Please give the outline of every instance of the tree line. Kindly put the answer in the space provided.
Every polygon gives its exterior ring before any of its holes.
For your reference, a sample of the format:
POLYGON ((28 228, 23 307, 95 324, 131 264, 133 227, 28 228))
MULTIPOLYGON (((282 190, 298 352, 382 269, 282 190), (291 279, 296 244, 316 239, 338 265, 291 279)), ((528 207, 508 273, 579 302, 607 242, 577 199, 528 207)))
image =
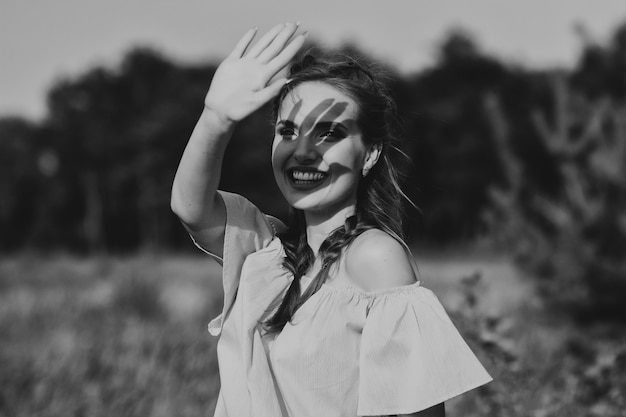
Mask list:
MULTIPOLYGON (((217 64, 182 65, 151 49, 137 48, 127 53, 118 68, 95 67, 77 76, 57 81, 47 93, 47 114, 39 123, 18 117, 0 118, 0 250, 7 252, 29 249, 74 251, 88 253, 191 248, 187 236, 169 208, 170 187, 181 153, 200 113, 205 94, 217 64)), ((496 212, 504 206, 494 198, 494 190, 511 190, 513 181, 524 182, 515 193, 554 196, 567 184, 556 155, 536 121, 539 114, 548 124, 561 123, 555 105, 561 98, 553 92, 556 78, 582 102, 605 102, 612 106, 623 105, 626 92, 626 24, 617 28, 605 44, 583 39, 579 59, 574 67, 535 71, 484 53, 466 32, 451 32, 439 46, 436 63, 417 73, 401 76, 390 70, 389 87, 396 98, 406 151, 412 162, 405 180, 405 191, 420 208, 409 212, 410 237, 426 244, 446 244, 499 233, 496 212), (502 133, 497 127, 506 128, 506 152, 502 152, 502 133), (520 168, 517 179, 511 179, 511 165, 520 168)), ((267 212, 284 218, 288 210, 273 182, 269 156, 273 131, 267 107, 254 114, 238 127, 226 155, 221 188, 243 194, 267 212)), ((583 105, 574 103, 566 109, 570 119, 578 117, 583 105)), ((546 223, 529 209, 524 215, 546 223)), ((623 206, 623 188, 615 197, 623 206)), ((523 196, 517 196, 515 201, 526 204, 523 196)), ((585 127, 572 125, 565 128, 575 130, 585 127)))

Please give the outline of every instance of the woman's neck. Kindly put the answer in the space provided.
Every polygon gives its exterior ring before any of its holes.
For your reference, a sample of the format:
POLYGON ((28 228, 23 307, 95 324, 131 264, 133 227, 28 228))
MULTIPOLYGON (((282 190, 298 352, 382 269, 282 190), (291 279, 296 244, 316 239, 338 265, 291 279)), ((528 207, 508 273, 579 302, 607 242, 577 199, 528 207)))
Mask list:
POLYGON ((316 256, 323 241, 336 229, 344 225, 347 218, 355 214, 355 205, 349 205, 329 215, 327 212, 321 212, 305 211, 307 241, 316 256))

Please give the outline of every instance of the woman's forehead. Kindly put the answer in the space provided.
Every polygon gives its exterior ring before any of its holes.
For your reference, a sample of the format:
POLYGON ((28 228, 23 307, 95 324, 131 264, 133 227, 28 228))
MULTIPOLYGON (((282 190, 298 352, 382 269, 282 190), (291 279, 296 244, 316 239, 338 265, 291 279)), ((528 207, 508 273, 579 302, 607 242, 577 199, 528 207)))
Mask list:
POLYGON ((336 88, 328 84, 317 81, 301 83, 288 93, 282 101, 278 114, 279 120, 288 120, 297 123, 305 119, 310 119, 314 117, 316 121, 320 122, 325 121, 333 121, 338 118, 345 119, 357 119, 358 107, 352 98, 336 88))

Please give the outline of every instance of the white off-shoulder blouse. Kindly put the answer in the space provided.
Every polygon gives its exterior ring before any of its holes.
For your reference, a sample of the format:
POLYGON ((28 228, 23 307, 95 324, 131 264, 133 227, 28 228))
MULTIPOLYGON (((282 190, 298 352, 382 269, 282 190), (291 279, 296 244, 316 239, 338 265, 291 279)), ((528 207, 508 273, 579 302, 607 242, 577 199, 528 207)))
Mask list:
POLYGON ((221 387, 215 413, 215 417, 348 417, 413 413, 430 407, 488 382, 491 378, 463 340, 434 294, 419 283, 369 293, 354 287, 337 287, 326 284, 303 305, 279 334, 267 335, 260 324, 273 314, 293 279, 292 274, 282 267, 284 252, 270 220, 245 198, 235 194, 221 192, 227 212, 223 259, 213 255, 223 266, 224 307, 221 314, 209 323, 209 332, 220 337, 217 348, 221 387))

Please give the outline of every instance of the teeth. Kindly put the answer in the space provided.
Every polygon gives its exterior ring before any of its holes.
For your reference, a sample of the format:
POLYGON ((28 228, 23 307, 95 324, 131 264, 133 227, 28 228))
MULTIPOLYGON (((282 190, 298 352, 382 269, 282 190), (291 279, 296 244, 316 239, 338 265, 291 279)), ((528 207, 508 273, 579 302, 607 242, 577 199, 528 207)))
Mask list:
POLYGON ((294 170, 293 172, 292 170, 292 175, 295 180, 304 181, 317 181, 323 178, 324 174, 317 172, 306 172, 298 171, 294 170))

